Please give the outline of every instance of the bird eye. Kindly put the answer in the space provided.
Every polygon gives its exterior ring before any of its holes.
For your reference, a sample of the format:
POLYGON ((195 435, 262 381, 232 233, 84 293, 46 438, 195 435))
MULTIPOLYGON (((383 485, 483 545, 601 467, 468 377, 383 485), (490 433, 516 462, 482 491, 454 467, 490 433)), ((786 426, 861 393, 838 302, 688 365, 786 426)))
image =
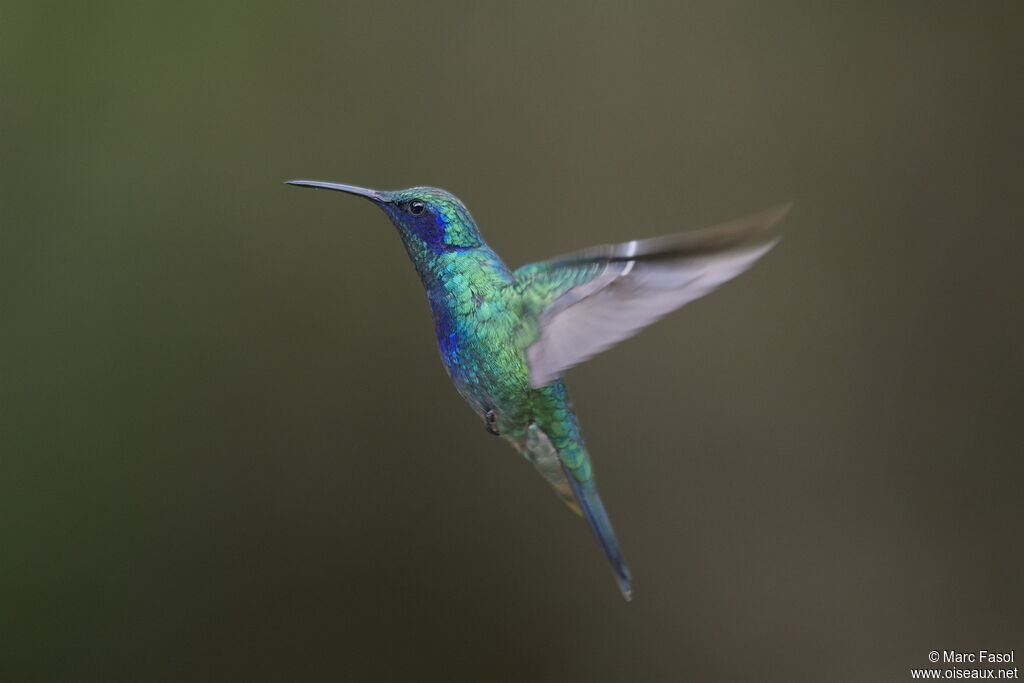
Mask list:
POLYGON ((414 200, 409 203, 408 207, 410 212, 414 215, 418 215, 422 214, 425 209, 425 202, 418 200, 414 200))

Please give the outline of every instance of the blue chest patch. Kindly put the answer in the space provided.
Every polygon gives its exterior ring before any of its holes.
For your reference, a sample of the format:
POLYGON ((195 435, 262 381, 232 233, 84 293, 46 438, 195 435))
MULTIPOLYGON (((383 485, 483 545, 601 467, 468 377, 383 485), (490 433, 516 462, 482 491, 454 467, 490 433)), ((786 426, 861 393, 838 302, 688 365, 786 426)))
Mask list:
POLYGON ((436 327, 435 331, 438 346, 445 363, 453 372, 459 364, 459 358, 462 342, 458 321, 453 317, 447 307, 432 300, 431 303, 434 314, 436 327))

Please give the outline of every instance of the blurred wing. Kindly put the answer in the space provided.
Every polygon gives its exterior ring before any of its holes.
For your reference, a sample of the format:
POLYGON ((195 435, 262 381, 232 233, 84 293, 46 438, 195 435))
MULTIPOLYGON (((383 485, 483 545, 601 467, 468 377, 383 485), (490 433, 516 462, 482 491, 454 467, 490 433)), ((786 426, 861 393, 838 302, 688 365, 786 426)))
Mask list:
POLYGON ((749 217, 704 230, 612 245, 603 245, 541 263, 524 266, 515 273, 522 283, 525 319, 536 323, 524 325, 520 342, 526 349, 532 387, 544 386, 555 380, 561 372, 629 337, 671 311, 706 294, 744 271, 774 246, 779 239, 764 239, 764 233, 788 211, 788 204, 749 217))

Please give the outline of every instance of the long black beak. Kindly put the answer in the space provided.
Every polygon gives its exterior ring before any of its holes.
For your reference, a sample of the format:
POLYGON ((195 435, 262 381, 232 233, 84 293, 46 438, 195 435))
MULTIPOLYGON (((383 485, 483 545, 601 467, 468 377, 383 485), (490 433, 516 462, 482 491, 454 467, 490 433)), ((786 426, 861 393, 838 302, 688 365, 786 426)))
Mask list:
POLYGON ((309 180, 290 180, 285 182, 287 184, 305 187, 325 189, 339 191, 367 198, 375 202, 384 202, 388 200, 383 193, 379 191, 351 185, 309 180))

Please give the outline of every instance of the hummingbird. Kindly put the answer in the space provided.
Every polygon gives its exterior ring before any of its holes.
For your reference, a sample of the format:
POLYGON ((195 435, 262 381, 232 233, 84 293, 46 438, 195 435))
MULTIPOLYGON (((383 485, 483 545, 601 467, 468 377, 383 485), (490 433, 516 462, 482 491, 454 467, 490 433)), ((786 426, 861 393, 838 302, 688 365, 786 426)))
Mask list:
POLYGON ((711 228, 659 237, 598 246, 511 270, 483 238, 464 203, 452 193, 436 187, 415 187, 391 192, 350 185, 310 180, 289 180, 288 184, 343 192, 368 199, 382 209, 394 224, 426 291, 442 361, 454 385, 491 434, 506 440, 536 468, 567 506, 585 519, 607 558, 623 597, 632 598, 632 578, 597 487, 593 468, 562 375, 569 368, 631 336, 673 310, 708 293, 749 268, 779 241, 767 232, 788 210, 788 204, 711 228))

